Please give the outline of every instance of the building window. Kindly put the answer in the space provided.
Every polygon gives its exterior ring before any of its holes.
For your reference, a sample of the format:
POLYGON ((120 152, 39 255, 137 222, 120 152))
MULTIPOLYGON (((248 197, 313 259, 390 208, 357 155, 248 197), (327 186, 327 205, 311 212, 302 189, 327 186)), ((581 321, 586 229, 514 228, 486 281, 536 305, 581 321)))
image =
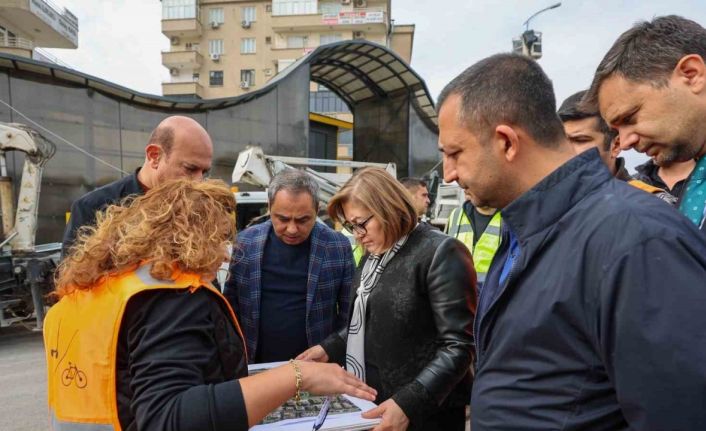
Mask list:
POLYGON ((223 84, 223 71, 210 71, 209 74, 209 85, 212 86, 222 86, 223 84))
POLYGON ((209 40, 209 54, 212 55, 222 55, 224 52, 224 44, 222 39, 217 39, 213 40, 209 40))
POLYGON ((325 45, 325 44, 337 42, 343 40, 342 35, 341 33, 332 33, 328 34, 321 34, 320 37, 320 45, 325 45))
POLYGON ((310 111, 317 113, 349 113, 350 109, 343 100, 339 98, 336 94, 324 87, 323 91, 320 86, 318 91, 314 92, 310 92, 310 111))
POLYGON ((241 41, 241 51, 240 49, 241 54, 252 54, 256 53, 256 39, 254 38, 242 38, 241 41))
POLYGON ((240 71, 241 85, 241 86, 245 88, 254 86, 255 84, 255 70, 253 69, 244 69, 240 71))
POLYGON ((308 36, 288 36, 287 39, 287 48, 289 49, 296 48, 298 49, 307 47, 308 41, 308 36))
POLYGON ((224 22, 224 12, 223 8, 211 8, 209 11, 209 23, 223 24, 224 22))
POLYGON ((296 61, 295 59, 281 59, 283 60, 278 60, 277 65, 277 73, 280 73, 296 61))
POLYGON ((171 19, 192 19, 197 18, 198 10, 197 0, 162 0, 162 19, 168 20, 171 19))
POLYGON ((247 6, 249 7, 242 7, 241 10, 241 15, 242 21, 251 22, 255 22, 256 20, 256 7, 252 6, 247 6))
POLYGON ((316 14, 318 13, 317 0, 273 0, 272 8, 274 16, 281 15, 295 15, 316 14))
POLYGON ((337 1, 335 2, 323 2, 319 3, 319 12, 323 15, 335 15, 337 16, 342 9, 341 1, 337 1))

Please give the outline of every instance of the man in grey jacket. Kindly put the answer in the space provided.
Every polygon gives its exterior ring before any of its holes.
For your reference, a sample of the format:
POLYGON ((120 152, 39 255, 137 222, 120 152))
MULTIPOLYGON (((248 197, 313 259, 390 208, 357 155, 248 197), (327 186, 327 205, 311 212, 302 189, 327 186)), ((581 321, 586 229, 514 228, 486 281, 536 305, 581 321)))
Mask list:
POLYGON ((552 84, 534 60, 512 54, 499 54, 476 63, 452 81, 439 96, 439 149, 443 152, 445 181, 456 181, 469 192, 473 204, 499 208, 503 216, 502 242, 489 271, 480 297, 475 323, 477 366, 471 405, 473 430, 706 430, 706 269, 706 245, 695 226, 670 206, 612 176, 594 148, 575 157, 556 112, 552 84))

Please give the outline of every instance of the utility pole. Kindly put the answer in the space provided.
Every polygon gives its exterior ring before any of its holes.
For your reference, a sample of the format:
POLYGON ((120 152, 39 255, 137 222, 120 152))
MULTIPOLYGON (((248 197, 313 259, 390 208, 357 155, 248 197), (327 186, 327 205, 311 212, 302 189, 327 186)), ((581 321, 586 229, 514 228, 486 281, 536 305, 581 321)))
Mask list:
POLYGON ((540 14, 549 10, 557 8, 561 6, 561 1, 536 12, 527 19, 523 24, 525 26, 525 30, 520 36, 513 38, 513 52, 527 56, 537 60, 542 57, 542 33, 533 30, 528 27, 531 20, 540 14))

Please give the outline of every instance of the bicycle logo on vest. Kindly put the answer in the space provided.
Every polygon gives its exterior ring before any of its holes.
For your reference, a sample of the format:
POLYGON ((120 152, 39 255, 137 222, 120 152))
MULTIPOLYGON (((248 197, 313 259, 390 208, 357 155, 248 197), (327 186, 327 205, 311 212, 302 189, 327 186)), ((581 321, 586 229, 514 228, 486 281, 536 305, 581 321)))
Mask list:
POLYGON ((61 381, 64 386, 69 386, 73 382, 77 388, 82 389, 87 386, 87 378, 84 372, 78 369, 73 363, 69 362, 69 367, 63 371, 61 377, 61 381))

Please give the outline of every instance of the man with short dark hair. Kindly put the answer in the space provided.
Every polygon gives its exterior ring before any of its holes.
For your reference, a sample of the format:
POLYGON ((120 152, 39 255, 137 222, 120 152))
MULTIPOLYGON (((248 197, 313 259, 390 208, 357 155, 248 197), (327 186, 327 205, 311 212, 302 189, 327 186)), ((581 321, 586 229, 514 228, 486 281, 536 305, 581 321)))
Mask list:
POLYGON ((291 169, 278 173, 268 186, 269 220, 246 229, 238 234, 230 267, 231 278, 225 283, 224 295, 229 299, 241 323, 248 349, 248 358, 251 363, 273 362, 292 359, 312 346, 320 345, 319 359, 326 362, 331 349, 338 348, 336 332, 347 328, 354 263, 350 244, 342 234, 317 221, 319 186, 305 171, 291 169))
POLYGON ((610 129, 597 111, 588 112, 579 105, 586 91, 579 91, 566 98, 557 112, 563 123, 568 140, 573 146, 577 154, 592 148, 598 149, 600 156, 613 176, 624 181, 632 180, 624 165, 624 159, 619 157, 620 150, 617 138, 617 132, 610 129))
POLYGON ((694 158, 697 163, 680 204, 680 211, 706 234, 704 223, 706 217, 706 143, 706 29, 694 21, 673 15, 656 18, 650 22, 639 22, 619 37, 598 66, 585 103, 597 107, 608 124, 619 131, 621 149, 632 148, 649 156, 659 163, 683 162, 694 158))
POLYGON ((425 216, 430 204, 429 193, 426 182, 418 178, 406 177, 399 180, 402 185, 409 191, 413 198, 413 202, 419 218, 425 216))
POLYGON ((145 149, 145 159, 143 165, 132 174, 87 193, 75 201, 71 207, 71 214, 63 236, 62 252, 65 256, 75 239, 77 231, 81 226, 94 224, 97 212, 103 210, 109 205, 116 204, 128 196, 140 195, 165 180, 179 178, 202 179, 211 169, 213 145, 207 131, 193 118, 182 116, 170 116, 165 119, 153 130, 145 149))
POLYGON ((557 111, 551 82, 535 61, 515 54, 499 54, 477 62, 446 86, 439 98, 439 148, 443 153, 444 179, 466 188, 474 205, 499 208, 503 216, 502 241, 481 289, 475 327, 477 363, 472 396, 472 430, 685 430, 706 429, 706 348, 702 329, 706 326, 706 296, 703 291, 706 274, 706 246, 695 227, 667 205, 612 177, 595 148, 577 156, 566 138, 557 111))
POLYGON ((596 110, 588 110, 580 104, 587 91, 579 91, 566 99, 558 110, 558 114, 563 123, 567 137, 577 154, 593 148, 597 149, 601 158, 615 178, 627 182, 635 187, 653 194, 672 205, 676 205, 677 199, 672 195, 663 189, 658 188, 639 180, 633 178, 626 169, 624 159, 618 156, 621 152, 617 133, 608 126, 596 110))

